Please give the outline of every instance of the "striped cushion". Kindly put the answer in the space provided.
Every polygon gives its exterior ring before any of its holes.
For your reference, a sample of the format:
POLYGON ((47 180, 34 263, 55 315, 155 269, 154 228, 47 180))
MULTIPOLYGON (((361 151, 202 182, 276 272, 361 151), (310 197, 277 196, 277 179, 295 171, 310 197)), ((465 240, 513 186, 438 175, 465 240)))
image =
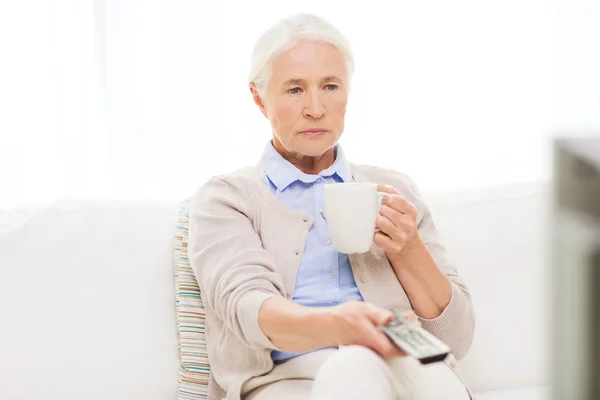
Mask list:
POLYGON ((190 265, 187 253, 188 241, 189 210, 192 198, 188 198, 181 205, 178 215, 176 227, 174 249, 174 260, 176 288, 176 304, 178 339, 180 358, 180 364, 178 388, 178 400, 199 399, 207 399, 209 373, 210 369, 205 340, 205 313, 198 284, 190 265))

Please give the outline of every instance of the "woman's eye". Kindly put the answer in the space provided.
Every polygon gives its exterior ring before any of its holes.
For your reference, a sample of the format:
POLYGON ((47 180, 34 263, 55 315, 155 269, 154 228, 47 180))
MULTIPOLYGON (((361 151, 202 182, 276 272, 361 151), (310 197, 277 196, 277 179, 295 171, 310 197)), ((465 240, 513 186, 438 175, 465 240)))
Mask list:
POLYGON ((338 85, 334 84, 328 84, 327 86, 326 84, 326 89, 332 91, 337 89, 338 87, 338 85))
POLYGON ((296 88, 292 88, 287 91, 291 94, 297 94, 299 93, 301 89, 298 87, 294 87, 296 88))

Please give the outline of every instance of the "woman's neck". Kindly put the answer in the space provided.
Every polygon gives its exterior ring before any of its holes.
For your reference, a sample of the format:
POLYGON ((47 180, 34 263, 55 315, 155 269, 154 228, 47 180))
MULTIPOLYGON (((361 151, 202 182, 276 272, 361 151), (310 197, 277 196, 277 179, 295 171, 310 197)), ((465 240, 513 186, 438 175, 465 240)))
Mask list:
POLYGON ((276 151, 285 159, 306 174, 316 175, 333 165, 335 158, 335 152, 334 148, 330 148, 326 152, 319 156, 308 156, 293 152, 287 151, 281 144, 276 141, 273 141, 273 145, 276 151))

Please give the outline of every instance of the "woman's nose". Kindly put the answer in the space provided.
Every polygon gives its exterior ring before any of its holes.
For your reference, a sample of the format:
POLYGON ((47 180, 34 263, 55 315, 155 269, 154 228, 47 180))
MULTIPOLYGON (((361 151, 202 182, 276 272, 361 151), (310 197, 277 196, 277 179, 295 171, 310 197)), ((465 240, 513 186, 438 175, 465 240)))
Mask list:
POLYGON ((320 97, 320 94, 317 92, 311 92, 306 98, 307 100, 304 109, 304 116, 311 117, 316 119, 322 117, 325 112, 325 109, 323 101, 320 97))

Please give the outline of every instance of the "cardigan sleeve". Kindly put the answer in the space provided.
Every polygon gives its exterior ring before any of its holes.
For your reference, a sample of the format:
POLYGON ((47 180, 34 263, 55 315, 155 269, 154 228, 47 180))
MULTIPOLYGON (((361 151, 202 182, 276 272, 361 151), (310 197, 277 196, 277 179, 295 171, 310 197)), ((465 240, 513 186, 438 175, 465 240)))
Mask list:
POLYGON ((430 210, 422 200, 414 182, 407 177, 411 189, 418 200, 418 210, 421 217, 418 226, 419 234, 437 265, 449 280, 452 288, 451 300, 441 314, 435 318, 431 319, 420 318, 424 328, 446 343, 452 350, 457 359, 463 358, 467 353, 473 341, 475 325, 475 314, 470 293, 465 282, 459 275, 456 266, 448 260, 446 249, 435 225, 430 210))
POLYGON ((278 349, 262 331, 258 322, 259 310, 264 301, 274 296, 281 296, 285 294, 281 277, 276 271, 274 261, 263 247, 260 238, 253 228, 251 221, 251 210, 242 190, 219 178, 213 178, 200 188, 194 196, 190 207, 188 256, 199 286, 205 308, 221 322, 241 341, 250 347, 257 349, 278 349))

